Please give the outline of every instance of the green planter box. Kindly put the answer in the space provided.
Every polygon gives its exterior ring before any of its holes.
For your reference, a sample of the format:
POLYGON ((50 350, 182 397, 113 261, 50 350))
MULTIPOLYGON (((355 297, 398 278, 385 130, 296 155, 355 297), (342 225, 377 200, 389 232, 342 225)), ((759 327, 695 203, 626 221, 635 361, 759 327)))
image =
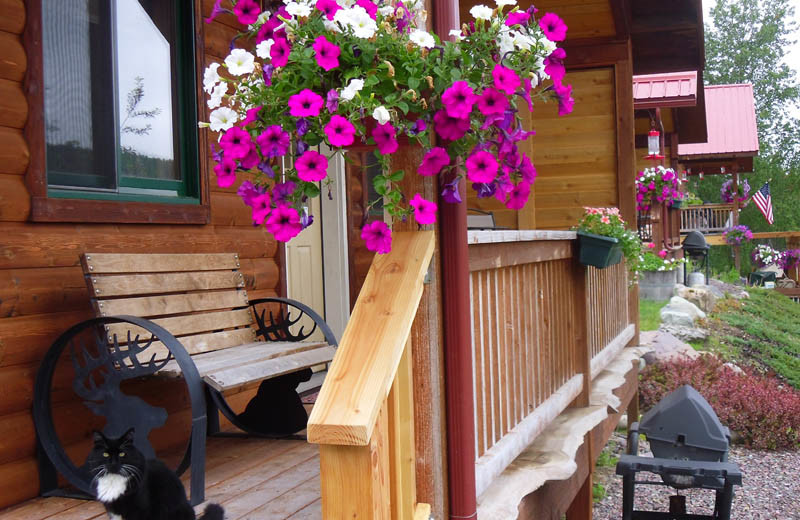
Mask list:
POLYGON ((583 265, 592 266, 599 268, 605 268, 620 263, 623 257, 621 244, 618 239, 610 237, 578 231, 577 233, 580 247, 580 255, 579 260, 583 265))
POLYGON ((682 199, 673 199, 672 202, 672 206, 670 206, 674 209, 680 209, 682 208, 684 204, 684 200, 682 199))

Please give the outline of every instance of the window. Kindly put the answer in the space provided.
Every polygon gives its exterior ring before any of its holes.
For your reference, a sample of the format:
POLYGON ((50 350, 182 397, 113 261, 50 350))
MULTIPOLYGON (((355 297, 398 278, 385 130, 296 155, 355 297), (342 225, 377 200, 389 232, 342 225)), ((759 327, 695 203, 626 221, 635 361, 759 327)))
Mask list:
POLYGON ((44 168, 46 173, 47 199, 90 199, 175 204, 198 204, 200 200, 198 173, 194 51, 192 2, 177 0, 41 0, 41 42, 44 128, 44 168))

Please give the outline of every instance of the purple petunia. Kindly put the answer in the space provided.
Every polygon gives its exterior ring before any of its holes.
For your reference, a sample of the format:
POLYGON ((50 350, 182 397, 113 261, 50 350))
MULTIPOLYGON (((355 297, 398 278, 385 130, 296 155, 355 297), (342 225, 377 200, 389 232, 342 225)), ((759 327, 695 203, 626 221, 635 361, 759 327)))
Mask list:
POLYGON ((270 56, 272 64, 276 67, 284 67, 288 62, 288 60, 291 50, 287 39, 283 38, 276 38, 270 49, 270 56))
POLYGON ((236 173, 235 175, 236 165, 234 160, 229 158, 225 158, 214 167, 214 171, 217 176, 217 180, 218 186, 225 188, 232 186, 236 179, 236 173))
POLYGON ((256 226, 262 225, 269 214, 271 210, 271 195, 267 192, 265 193, 256 193, 249 201, 248 205, 252 207, 252 217, 253 225, 256 226))
POLYGON ((515 25, 523 25, 527 24, 529 20, 531 15, 526 12, 517 11, 509 14, 506 20, 505 25, 509 27, 513 27, 515 25))
POLYGON ((434 202, 426 200, 417 192, 414 197, 409 201, 409 205, 414 209, 415 220, 422 225, 432 224, 436 222, 436 216, 437 206, 434 202))
POLYGON ((324 102, 322 97, 309 89, 305 89, 297 94, 293 95, 289 98, 288 104, 290 108, 290 114, 295 117, 317 117, 324 102))
POLYGON ((498 114, 503 114, 508 105, 508 101, 505 95, 496 89, 490 87, 484 90, 477 102, 478 108, 483 115, 498 114))
POLYGON ((282 183, 276 183, 273 188, 272 191, 273 202, 277 205, 286 205, 290 203, 289 199, 294 193, 296 186, 294 182, 290 181, 287 181, 282 183))
POLYGON ((249 153, 252 146, 250 134, 246 131, 238 127, 234 126, 227 130, 220 140, 220 145, 226 157, 233 159, 242 159, 249 153))
POLYGON ((268 158, 276 157, 285 155, 288 149, 290 142, 290 135, 279 125, 272 125, 264 130, 256 139, 263 155, 268 158))
POLYGON ((265 225, 266 229, 274 235, 276 240, 284 242, 289 241, 302 231, 302 227, 299 215, 296 209, 288 206, 277 206, 271 213, 265 225))
POLYGON ((553 81, 555 85, 561 85, 563 79, 565 74, 565 69, 563 61, 566 57, 566 51, 561 48, 556 48, 548 57, 544 59, 544 71, 553 81))
POLYGON ((496 177, 498 169, 498 164, 494 155, 489 152, 480 150, 472 153, 466 162, 467 176, 470 181, 477 183, 488 183, 493 181, 496 177))
POLYGON ((434 147, 429 150, 424 157, 418 169, 418 174, 425 176, 437 175, 443 167, 447 166, 450 162, 450 158, 446 150, 441 147, 434 147))
POLYGON ((317 0, 315 5, 316 9, 324 13, 326 17, 329 21, 333 21, 336 12, 343 8, 334 0, 317 0))
POLYGON ((448 203, 462 203, 462 198, 459 191, 459 185, 460 181, 459 177, 455 177, 452 181, 443 184, 443 188, 441 194, 443 200, 448 203))
POLYGON ((328 41, 325 36, 321 35, 316 38, 313 47, 315 54, 315 58, 318 65, 325 70, 329 71, 339 66, 339 62, 338 58, 341 51, 337 45, 328 41))
POLYGON ((338 108, 338 101, 339 95, 337 89, 330 89, 326 96, 326 108, 329 113, 333 114, 338 108))
POLYGON ((383 254, 387 253, 391 251, 391 231, 387 225, 382 221, 374 221, 362 227, 361 237, 364 241, 368 250, 383 254))
POLYGON ((531 190, 530 187, 530 182, 522 181, 515 186, 508 195, 508 198, 505 203, 506 207, 510 209, 518 210, 523 208, 527 202, 529 198, 531 190))
POLYGON ((470 120, 467 118, 454 118, 448 115, 445 110, 439 110, 434 116, 434 127, 437 134, 444 139, 453 141, 462 138, 470 127, 470 120))
POLYGON ((304 153, 296 160, 295 165, 300 179, 309 182, 317 182, 322 180, 327 176, 328 161, 325 156, 315 151, 309 150, 304 153))
POLYGON ((558 112, 559 116, 567 115, 573 111, 574 100, 571 95, 572 93, 572 85, 561 85, 555 85, 554 90, 557 96, 559 108, 558 112))
POLYGON ((512 95, 521 83, 519 76, 511 69, 498 64, 492 69, 492 75, 495 87, 508 95, 512 95))
POLYGON ((325 125, 324 130, 330 144, 336 147, 349 146, 354 142, 355 128, 351 122, 345 118, 339 115, 333 115, 329 123, 325 125))
POLYGON ((234 12, 237 16, 239 23, 247 26, 256 22, 261 11, 259 4, 253 0, 239 0, 234 7, 234 12))
POLYGON ((473 90, 466 81, 456 81, 450 87, 446 89, 442 95, 441 100, 449 116, 455 118, 463 118, 468 117, 477 98, 473 90))
POLYGON ((372 132, 372 136, 381 154, 386 155, 394 153, 398 148, 398 143, 396 139, 396 131, 391 122, 387 122, 387 123, 376 125, 372 132))
POLYGON ((568 27, 559 16, 553 13, 547 13, 539 19, 539 25, 547 39, 554 42, 565 40, 568 27))

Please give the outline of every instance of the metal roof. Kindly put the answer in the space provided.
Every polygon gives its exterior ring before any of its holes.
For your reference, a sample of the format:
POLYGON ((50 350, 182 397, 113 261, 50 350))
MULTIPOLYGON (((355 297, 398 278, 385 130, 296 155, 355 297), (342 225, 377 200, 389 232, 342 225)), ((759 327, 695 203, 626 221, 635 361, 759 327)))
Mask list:
POLYGON ((701 156, 753 156, 758 154, 759 149, 753 91, 751 84, 705 86, 705 97, 708 132, 708 139, 706 143, 690 144, 681 144, 678 148, 678 157, 689 159, 701 156))
POLYGON ((677 72, 633 76, 633 86, 634 108, 639 109, 679 107, 695 106, 697 102, 697 71, 677 72))

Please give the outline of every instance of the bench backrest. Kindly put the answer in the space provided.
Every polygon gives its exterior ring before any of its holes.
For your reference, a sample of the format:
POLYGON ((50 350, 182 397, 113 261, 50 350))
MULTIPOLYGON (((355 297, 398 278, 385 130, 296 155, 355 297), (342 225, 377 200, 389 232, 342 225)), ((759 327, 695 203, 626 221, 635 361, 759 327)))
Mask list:
MULTIPOLYGON (((239 271, 239 256, 233 253, 215 254, 124 254, 86 253, 80 259, 96 316, 131 315, 150 319, 176 336, 190 354, 212 351, 254 342, 256 338, 243 275, 239 271)), ((115 334, 120 345, 127 342, 128 331, 133 339, 137 334, 144 340, 151 335, 140 328, 124 323, 105 326, 110 342, 115 334)), ((167 354, 166 346, 153 344, 148 350, 155 348, 159 358, 167 354)))

